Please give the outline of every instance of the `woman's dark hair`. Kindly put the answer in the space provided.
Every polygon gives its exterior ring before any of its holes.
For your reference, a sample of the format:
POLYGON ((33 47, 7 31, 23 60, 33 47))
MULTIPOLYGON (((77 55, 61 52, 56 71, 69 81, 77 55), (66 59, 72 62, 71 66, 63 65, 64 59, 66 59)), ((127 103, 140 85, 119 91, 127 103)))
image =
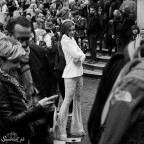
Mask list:
POLYGON ((59 40, 61 41, 63 35, 66 34, 68 36, 69 31, 72 26, 74 26, 74 23, 70 21, 68 21, 64 22, 62 25, 61 23, 60 30, 60 36, 59 40))
POLYGON ((17 17, 13 17, 9 19, 6 26, 6 30, 11 34, 15 33, 14 32, 15 25, 18 24, 22 26, 27 28, 31 27, 31 24, 27 18, 23 16, 19 16, 17 17))

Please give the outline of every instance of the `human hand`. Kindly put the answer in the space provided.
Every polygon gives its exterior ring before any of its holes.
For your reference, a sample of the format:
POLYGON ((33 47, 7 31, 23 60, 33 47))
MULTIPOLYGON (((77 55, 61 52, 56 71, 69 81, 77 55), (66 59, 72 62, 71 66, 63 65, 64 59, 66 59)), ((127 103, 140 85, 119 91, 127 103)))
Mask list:
POLYGON ((50 111, 53 111, 54 109, 54 101, 58 96, 59 95, 55 95, 53 96, 52 96, 48 98, 46 98, 48 97, 44 98, 38 102, 43 108, 46 113, 50 111))
POLYGON ((75 60, 74 58, 73 63, 77 64, 81 64, 81 61, 76 59, 75 60))
POLYGON ((112 39, 115 39, 115 35, 112 35, 112 39))

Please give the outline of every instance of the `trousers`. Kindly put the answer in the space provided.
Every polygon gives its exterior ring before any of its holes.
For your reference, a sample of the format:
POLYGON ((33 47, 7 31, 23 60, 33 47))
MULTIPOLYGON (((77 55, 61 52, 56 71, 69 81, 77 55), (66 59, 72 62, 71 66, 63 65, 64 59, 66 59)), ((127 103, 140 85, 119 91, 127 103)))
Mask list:
POLYGON ((89 35, 88 38, 88 43, 91 56, 91 59, 94 60, 96 59, 96 53, 97 41, 96 43, 97 39, 97 35, 89 35))
POLYGON ((70 104, 72 101, 73 99, 73 111, 72 115, 71 132, 73 134, 80 132, 78 131, 83 131, 82 115, 81 112, 81 98, 83 90, 83 79, 81 75, 80 77, 70 78, 66 78, 64 79, 65 83, 65 97, 61 107, 60 110, 58 123, 59 127, 60 135, 66 135, 66 129, 68 117, 68 113, 70 104))

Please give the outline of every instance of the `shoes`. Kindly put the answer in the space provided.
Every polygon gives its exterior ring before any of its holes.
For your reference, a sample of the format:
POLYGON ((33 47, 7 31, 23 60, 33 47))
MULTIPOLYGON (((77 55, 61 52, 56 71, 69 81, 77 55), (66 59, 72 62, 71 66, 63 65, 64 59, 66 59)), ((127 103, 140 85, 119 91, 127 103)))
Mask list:
POLYGON ((89 63, 93 60, 91 59, 86 61, 88 62, 86 63, 89 63))
POLYGON ((103 55, 100 53, 96 55, 100 56, 99 57, 103 55))
POLYGON ((95 60, 93 60, 88 63, 91 64, 99 63, 95 60))
POLYGON ((65 134, 61 135, 60 134, 59 140, 64 141, 68 140, 67 139, 67 135, 65 134))
POLYGON ((86 134, 84 130, 81 130, 77 132, 71 132, 71 136, 72 135, 80 137, 87 135, 86 134))
POLYGON ((68 116, 72 116, 72 113, 69 113, 68 116))
POLYGON ((54 133, 53 136, 53 137, 55 140, 66 141, 67 139, 67 135, 65 134, 60 134, 56 133, 58 134, 54 133))

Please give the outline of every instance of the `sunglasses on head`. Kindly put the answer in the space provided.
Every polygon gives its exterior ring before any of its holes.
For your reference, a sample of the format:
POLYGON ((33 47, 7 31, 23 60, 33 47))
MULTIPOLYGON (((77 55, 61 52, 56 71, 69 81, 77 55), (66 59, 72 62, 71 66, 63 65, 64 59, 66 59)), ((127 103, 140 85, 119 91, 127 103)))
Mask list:
MULTIPOLYGON (((20 62, 21 60, 17 58, 16 58, 12 60, 8 60, 10 61, 15 64, 20 62)), ((5 63, 8 59, 4 56, 0 56, 0 57, 5 63)))
POLYGON ((17 58, 10 61, 15 64, 20 63, 21 60, 17 58))

